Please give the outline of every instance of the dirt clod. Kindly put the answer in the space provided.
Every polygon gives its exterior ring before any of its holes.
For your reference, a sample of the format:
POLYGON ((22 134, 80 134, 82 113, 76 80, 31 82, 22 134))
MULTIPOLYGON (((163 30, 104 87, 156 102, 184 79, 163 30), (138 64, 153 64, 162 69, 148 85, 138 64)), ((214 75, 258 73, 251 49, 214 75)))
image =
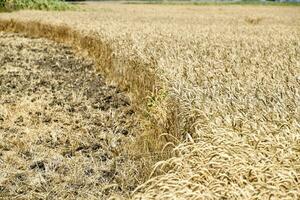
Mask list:
POLYGON ((43 161, 36 161, 38 162, 34 162, 30 167, 30 169, 33 169, 45 171, 45 165, 43 161))

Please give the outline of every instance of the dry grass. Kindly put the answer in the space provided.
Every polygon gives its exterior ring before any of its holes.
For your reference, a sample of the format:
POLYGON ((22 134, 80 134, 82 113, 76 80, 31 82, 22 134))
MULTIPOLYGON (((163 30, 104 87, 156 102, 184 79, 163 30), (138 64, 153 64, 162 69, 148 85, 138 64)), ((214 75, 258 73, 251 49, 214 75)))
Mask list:
POLYGON ((139 115, 139 131, 136 141, 131 148, 132 154, 149 153, 153 155, 158 151, 164 151, 167 155, 142 158, 147 165, 160 160, 154 167, 140 167, 140 181, 147 181, 135 190, 132 198, 153 199, 218 199, 222 198, 251 199, 298 199, 300 192, 300 164, 299 160, 300 130, 300 98, 299 94, 300 74, 300 11, 298 7, 212 6, 192 7, 194 6, 124 5, 100 4, 85 6, 93 10, 86 12, 71 11, 60 13, 55 12, 25 11, 8 14, 1 14, 2 29, 25 32, 66 42, 89 52, 98 62, 99 67, 111 80, 130 92, 139 115), (38 21, 42 23, 27 23, 30 21, 38 21), (11 23, 8 19, 16 20, 11 23))
POLYGON ((132 160, 123 158, 125 144, 132 138, 131 129, 132 117, 134 113, 130 107, 130 102, 123 92, 114 86, 106 84, 101 75, 95 73, 95 67, 90 60, 75 57, 70 47, 61 45, 42 39, 33 39, 14 34, 4 34, 0 31, 0 186, 0 199, 99 199, 108 198, 111 193, 126 195, 136 186, 135 175, 128 176, 128 172, 132 172, 132 160), (124 184, 124 180, 132 185, 124 184))

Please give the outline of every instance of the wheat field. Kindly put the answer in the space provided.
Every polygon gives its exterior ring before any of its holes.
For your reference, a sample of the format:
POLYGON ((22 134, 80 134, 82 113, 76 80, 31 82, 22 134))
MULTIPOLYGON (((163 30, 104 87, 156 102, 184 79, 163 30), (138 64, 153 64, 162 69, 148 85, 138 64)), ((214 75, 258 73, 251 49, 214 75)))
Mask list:
MULTIPOLYGON (((148 5, 130 5, 115 3, 90 3, 82 6, 82 10, 60 12, 30 11, 21 11, 0 14, 0 29, 6 31, 20 32, 37 37, 44 37, 71 45, 81 54, 93 58, 99 71, 103 73, 110 82, 117 85, 129 94, 136 114, 135 119, 134 136, 120 155, 132 160, 132 167, 120 169, 128 172, 127 177, 135 177, 134 186, 126 196, 111 194, 111 198, 150 199, 300 199, 300 8, 296 6, 236 6, 148 5)), ((132 185, 132 178, 122 180, 122 185, 132 185)))

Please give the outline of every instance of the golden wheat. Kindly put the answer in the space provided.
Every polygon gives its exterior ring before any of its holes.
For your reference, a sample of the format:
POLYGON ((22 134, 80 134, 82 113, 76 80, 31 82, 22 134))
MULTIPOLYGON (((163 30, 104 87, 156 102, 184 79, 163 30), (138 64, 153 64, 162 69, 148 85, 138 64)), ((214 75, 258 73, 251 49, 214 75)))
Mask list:
POLYGON ((98 62, 100 70, 104 71, 111 80, 130 92, 139 114, 139 131, 133 144, 128 151, 132 154, 166 152, 158 157, 142 157, 143 164, 151 164, 158 161, 152 168, 141 164, 139 168, 141 174, 140 181, 146 181, 133 192, 133 198, 152 199, 298 199, 300 192, 300 96, 299 92, 300 78, 300 9, 296 7, 226 6, 196 6, 88 4, 83 11, 51 12, 25 11, 0 15, 2 23, 8 23, 2 29, 25 32, 67 42, 88 52, 98 62), (54 35, 45 31, 47 26, 57 31, 54 35), (59 31, 63 27, 70 27, 72 31, 59 31))

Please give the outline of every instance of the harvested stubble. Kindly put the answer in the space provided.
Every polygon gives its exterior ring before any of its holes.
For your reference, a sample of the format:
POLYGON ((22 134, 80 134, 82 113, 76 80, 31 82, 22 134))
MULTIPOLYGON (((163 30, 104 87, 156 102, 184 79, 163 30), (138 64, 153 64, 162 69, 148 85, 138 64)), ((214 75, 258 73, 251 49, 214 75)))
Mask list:
POLYGON ((101 75, 95 73, 95 66, 90 60, 76 57, 70 47, 61 45, 42 39, 33 39, 14 34, 5 34, 0 31, 0 199, 99 199, 108 198, 111 193, 126 195, 135 185, 124 185, 124 181, 134 183, 136 179, 131 175, 132 181, 128 181, 129 177, 125 175, 132 170, 132 163, 130 159, 124 159, 118 155, 125 153, 124 145, 132 136, 130 131, 131 119, 134 113, 130 107, 130 102, 126 95, 115 86, 107 85, 101 75))
MULTIPOLYGON (((62 13, 52 12, 24 11, 0 16, 4 20, 15 19, 1 28, 49 37, 69 42, 86 50, 99 61, 99 65, 109 78, 130 91, 140 113, 141 133, 134 145, 134 151, 153 152, 159 150, 172 153, 170 158, 156 163, 151 174, 145 167, 144 177, 139 177, 146 182, 138 187, 133 194, 133 198, 184 199, 218 199, 222 198, 237 199, 298 199, 300 192, 300 98, 299 94, 300 74, 300 11, 298 7, 212 6, 195 7, 191 6, 125 5, 96 4, 91 6, 94 10, 83 12, 66 12, 62 13), (46 27, 38 23, 27 23, 30 21, 39 21, 57 28, 61 26, 71 27, 73 35, 59 34, 52 36, 41 31, 46 27), (99 58, 93 44, 98 42, 105 47, 99 58), (78 34, 81 39, 88 35, 87 45, 79 44, 78 34), (21 21, 25 24, 22 28, 17 22, 21 21)), ((151 163, 157 161, 156 157, 152 161, 145 157, 145 162, 151 163)))

